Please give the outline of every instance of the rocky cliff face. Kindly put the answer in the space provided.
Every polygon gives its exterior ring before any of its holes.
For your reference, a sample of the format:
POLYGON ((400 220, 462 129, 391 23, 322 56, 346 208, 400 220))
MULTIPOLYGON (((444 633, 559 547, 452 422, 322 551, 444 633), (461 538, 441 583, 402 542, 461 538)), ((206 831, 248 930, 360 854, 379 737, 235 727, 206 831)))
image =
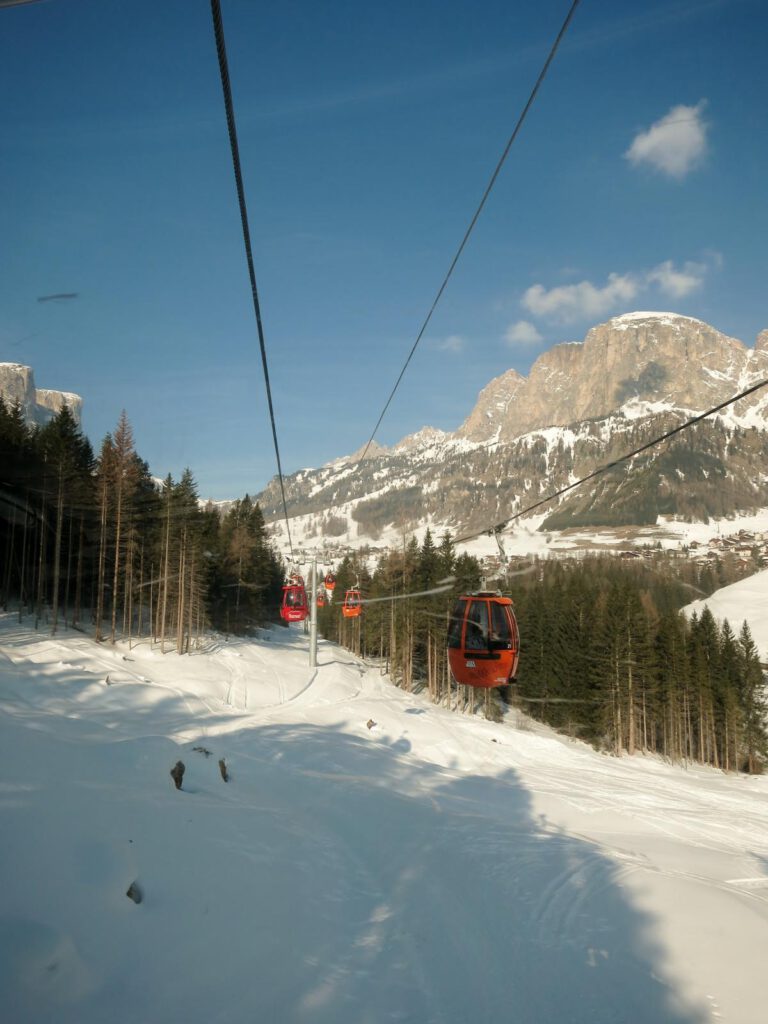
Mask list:
POLYGON ((512 411, 521 395, 525 393, 528 381, 513 368, 490 382, 480 393, 475 407, 459 429, 457 435, 473 441, 486 441, 497 433, 503 423, 512 416, 512 411))
MULTIPOLYGON (((637 313, 617 317, 590 330, 583 343, 568 343, 555 346, 538 358, 527 379, 515 374, 514 393, 505 404, 514 370, 491 382, 480 395, 475 409, 456 434, 474 441, 488 440, 495 437, 509 441, 531 430, 605 416, 632 399, 664 403, 672 407, 701 411, 721 402, 758 379, 768 376, 768 332, 762 332, 753 351, 701 321, 669 313, 637 313)), ((762 401, 760 395, 741 403, 739 413, 762 401)))
POLYGON ((64 405, 68 406, 78 424, 81 422, 82 398, 76 394, 46 389, 35 388, 34 374, 32 368, 20 364, 10 363, 0 363, 0 396, 7 405, 19 404, 28 423, 42 425, 54 417, 64 405))
MULTIPOLYGON (((348 519, 352 536, 378 537, 391 523, 412 527, 430 518, 457 532, 496 522, 631 450, 768 377, 768 331, 762 331, 753 350, 700 321, 674 314, 637 312, 619 316, 590 330, 583 343, 564 342, 538 357, 527 378, 510 369, 483 388, 474 409, 454 435, 425 428, 389 449, 372 447, 365 462, 349 473, 349 459, 341 459, 318 470, 303 470, 286 480, 289 513, 318 515, 318 533, 329 510, 348 519)), ((556 526, 652 524, 660 513, 701 519, 768 505, 768 387, 675 439, 635 460, 633 473, 621 467, 548 509, 556 526)), ((279 492, 274 482, 258 497, 268 517, 279 515, 279 492)))

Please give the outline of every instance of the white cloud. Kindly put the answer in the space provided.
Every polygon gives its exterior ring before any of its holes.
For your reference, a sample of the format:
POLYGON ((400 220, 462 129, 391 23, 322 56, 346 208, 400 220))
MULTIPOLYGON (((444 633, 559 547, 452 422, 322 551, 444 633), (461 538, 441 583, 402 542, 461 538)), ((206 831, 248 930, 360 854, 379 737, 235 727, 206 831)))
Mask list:
POLYGON ((465 346, 465 339, 458 335, 450 335, 442 340, 434 343, 434 348, 437 350, 456 354, 464 350, 465 346))
POLYGON ((657 121, 646 131, 638 133, 624 156, 635 166, 645 163, 673 178, 682 179, 699 163, 706 150, 706 138, 708 127, 702 116, 707 102, 703 100, 695 106, 678 105, 672 108, 664 117, 657 121))
POLYGON ((638 282, 632 274, 621 275, 611 272, 605 285, 599 287, 586 280, 576 284, 560 286, 547 290, 540 284, 536 284, 527 289, 522 298, 522 306, 536 316, 565 321, 573 321, 602 315, 616 306, 633 300, 640 289, 638 282))
POLYGON ((535 326, 528 321, 520 320, 509 326, 504 335, 505 340, 512 346, 521 345, 535 344, 543 340, 542 336, 535 326))
POLYGON ((682 298, 698 288, 702 285, 707 269, 705 264, 688 261, 683 265, 682 269, 676 269, 671 261, 667 260, 648 272, 646 280, 650 283, 655 283, 664 294, 674 298, 682 298))
MULTIPOLYGON (((666 297, 674 299, 684 298, 703 285, 707 272, 722 266, 722 257, 718 252, 706 253, 703 262, 687 261, 677 267, 672 260, 665 260, 649 270, 609 274, 605 284, 597 285, 587 279, 575 284, 562 285, 547 289, 541 284, 535 284, 526 290, 520 304, 530 313, 539 318, 565 323, 590 320, 618 310, 626 310, 633 301, 644 293, 656 291, 666 297)), ((509 328, 505 336, 509 342, 540 341, 537 329, 526 321, 520 321, 509 328)))

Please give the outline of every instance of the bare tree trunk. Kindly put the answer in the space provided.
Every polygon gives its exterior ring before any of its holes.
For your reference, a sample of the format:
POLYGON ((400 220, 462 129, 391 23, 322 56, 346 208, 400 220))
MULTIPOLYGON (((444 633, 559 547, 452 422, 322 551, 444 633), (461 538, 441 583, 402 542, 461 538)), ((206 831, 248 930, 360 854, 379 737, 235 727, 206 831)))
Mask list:
POLYGON ((154 616, 154 563, 150 562, 149 600, 149 621, 150 643, 150 650, 157 637, 156 623, 154 616))
POLYGON ((186 589, 185 586, 186 562, 186 544, 187 538, 186 527, 184 527, 182 535, 182 541, 179 554, 178 603, 177 624, 177 638, 176 642, 177 652, 182 655, 183 651, 186 589))
POLYGON ((60 462, 57 492, 56 521, 54 552, 52 611, 52 635, 56 634, 58 624, 60 569, 63 526, 63 509, 64 505, 63 484, 63 467, 60 462))
POLYGON ((82 587, 83 556, 84 548, 84 517, 81 513, 78 534, 78 549, 75 592, 75 600, 73 616, 72 620, 73 624, 80 621, 81 613, 82 587))
POLYGON ((117 500, 115 514, 114 566, 112 592, 110 643, 115 644, 116 635, 117 598, 118 594, 120 561, 120 553, 122 522, 123 496, 122 467, 118 464, 118 473, 117 500))
POLYGON ((41 502, 40 528, 40 533, 38 551, 38 562, 36 596, 36 613, 35 628, 37 629, 42 615, 42 611, 44 596, 44 573, 45 563, 44 559, 45 545, 45 530, 46 526, 45 509, 44 503, 41 502))
POLYGON ((129 650, 131 649, 131 640, 133 629, 133 603, 134 581, 134 538, 132 530, 128 536, 128 542, 126 558, 123 625, 123 637, 127 638, 129 650))
MULTIPOLYGON (((139 569, 138 604, 138 614, 137 637, 140 641, 142 635, 143 623, 143 600, 145 580, 144 577, 144 541, 142 540, 140 548, 139 569)), ((150 624, 151 622, 151 610, 150 612, 150 624)))
POLYGON ((615 752, 618 756, 623 748, 623 729, 620 686, 620 667, 618 653, 614 657, 614 690, 615 712, 615 752))
POLYGON ((72 575, 72 567, 74 543, 74 517, 70 508, 68 537, 67 548, 67 565, 65 577, 63 617, 64 626, 66 627, 69 620, 70 598, 72 575))
POLYGON ((189 575, 188 619, 186 646, 187 653, 189 653, 193 631, 194 617, 193 619, 195 586, 195 559, 193 550, 190 566, 189 575))
POLYGON ((13 564, 16 529, 15 516, 9 527, 6 548, 6 565, 4 577, 2 604, 3 609, 7 610, 9 601, 11 578, 11 568, 13 564))
POLYGON ((169 487, 168 492, 166 523, 166 531, 162 567, 162 593, 160 599, 160 606, 159 610, 160 620, 160 635, 161 653, 164 653, 165 635, 170 563, 170 527, 171 509, 170 504, 171 496, 169 487))
POLYGON ((106 569, 106 555, 108 508, 108 484, 106 471, 101 482, 100 505, 100 532, 98 566, 96 612, 95 639, 99 642, 102 638, 102 627, 104 611, 104 592, 106 569))
POLYGON ((631 638, 628 629, 627 641, 628 647, 627 670, 627 715, 628 719, 627 723, 628 737, 627 747, 629 755, 634 755, 636 744, 635 728, 636 730, 634 699, 634 685, 631 638))
POLYGON ((27 561, 28 518, 28 509, 25 505, 24 518, 24 524, 22 538, 22 553, 20 571, 19 600, 19 622, 22 622, 22 611, 26 594, 25 589, 27 561))

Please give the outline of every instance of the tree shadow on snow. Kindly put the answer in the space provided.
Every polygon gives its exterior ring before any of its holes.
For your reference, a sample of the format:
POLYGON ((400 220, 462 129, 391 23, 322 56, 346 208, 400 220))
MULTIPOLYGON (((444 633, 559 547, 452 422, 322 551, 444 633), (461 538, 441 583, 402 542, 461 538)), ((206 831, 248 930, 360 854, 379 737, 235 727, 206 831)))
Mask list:
MULTIPOLYGON (((672 989, 652 918, 631 905, 618 881, 619 868, 591 844, 550 829, 532 816, 529 796, 514 771, 486 777, 414 761, 370 737, 315 726, 270 724, 215 738, 216 751, 233 769, 233 783, 215 783, 213 763, 188 760, 195 772, 212 776, 204 794, 180 801, 163 778, 163 791, 136 810, 135 850, 147 899, 138 909, 118 891, 112 906, 99 891, 80 893, 77 912, 68 910, 66 894, 54 889, 36 926, 66 936, 69 961, 93 981, 63 1002, 44 1003, 24 1019, 67 1022, 125 1021, 248 1022, 268 1019, 286 1024, 365 1024, 383 1021, 450 1024, 562 1024, 697 1024, 709 1018, 704 1007, 687 1004, 672 989)), ((62 861, 78 843, 77 807, 59 822, 62 861)), ((20 953, 27 974, 39 968, 41 985, 46 979, 46 956, 20 953)), ((107 835, 114 826, 110 801, 104 800, 102 827, 107 835)), ((125 811, 115 804, 114 821, 125 811)))
POLYGON ((709 1019, 706 1007, 686 1005, 665 978, 664 950, 654 936, 654 920, 630 904, 618 878, 619 868, 594 845, 550 829, 532 816, 529 795, 512 770, 496 778, 460 773, 407 758, 370 739, 308 725, 268 725, 230 741, 231 758, 261 790, 281 795, 275 811, 288 807, 292 818, 289 862, 269 865, 267 897, 254 916, 271 963, 256 997, 256 1018, 341 1024, 390 1020, 465 1024, 469 1021, 522 1024, 628 1022, 635 1024, 692 1024, 709 1019), (291 969, 281 972, 283 956, 291 969))

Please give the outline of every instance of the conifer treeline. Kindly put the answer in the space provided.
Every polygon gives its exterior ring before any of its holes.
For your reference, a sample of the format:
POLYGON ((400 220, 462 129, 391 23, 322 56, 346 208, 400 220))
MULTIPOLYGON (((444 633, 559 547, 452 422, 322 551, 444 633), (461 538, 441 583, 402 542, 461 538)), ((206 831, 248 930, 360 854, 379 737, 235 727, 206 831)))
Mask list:
POLYGON ((158 490, 145 462, 136 454, 130 423, 123 412, 114 432, 104 438, 97 458, 66 406, 43 428, 28 428, 20 406, 7 407, 0 398, 0 605, 7 610, 17 600, 20 612, 34 612, 38 623, 46 616, 54 633, 62 623, 92 630, 96 639, 151 637, 164 649, 186 652, 207 624, 237 632, 277 616, 282 578, 281 562, 269 546, 261 510, 247 496, 222 517, 213 508, 201 509, 193 476, 187 468, 177 483, 169 475, 158 490))
MULTIPOLYGON (((517 684, 499 691, 500 700, 520 706, 531 716, 612 752, 650 751, 677 761, 698 761, 728 770, 760 771, 768 752, 764 680, 758 654, 746 622, 736 637, 727 621, 719 628, 708 609, 688 622, 678 609, 689 600, 687 589, 678 580, 606 557, 581 560, 537 562, 535 571, 514 578, 512 590, 521 634, 521 653, 517 684)), ((429 531, 421 547, 412 539, 402 551, 382 557, 372 577, 366 573, 362 557, 346 558, 337 572, 338 599, 320 612, 323 633, 363 656, 377 657, 403 689, 426 688, 434 701, 463 709, 484 701, 487 714, 497 713, 496 692, 475 691, 452 682, 448 667, 445 638, 450 607, 457 594, 478 588, 481 574, 476 560, 464 554, 456 558, 448 537, 436 548, 429 531), (344 620, 338 607, 345 589, 359 582, 367 599, 362 618, 344 620), (457 579, 449 595, 401 599, 401 595, 428 589, 451 574, 457 579)))
MULTIPOLYGON (((457 696, 449 673, 445 641, 449 610, 455 597, 463 591, 477 589, 480 584, 480 568, 476 559, 464 553, 456 556, 449 536, 445 535, 438 547, 428 530, 421 548, 413 536, 400 551, 390 553, 381 559, 372 577, 368 572, 363 554, 348 556, 337 569, 336 601, 319 611, 319 625, 325 636, 338 641, 360 655, 381 659, 383 667, 397 684, 407 690, 426 687, 434 702, 452 702, 457 696), (356 619, 342 619, 339 609, 345 590, 360 584, 366 602, 364 615, 356 619), (456 577, 450 592, 432 596, 410 597, 405 595, 431 590, 448 577, 456 577)), ((474 707, 476 692, 463 686, 458 693, 458 702, 474 707)))
MULTIPOLYGON (((192 472, 186 469, 177 483, 169 475, 159 490, 135 449, 130 426, 124 412, 113 434, 104 438, 97 458, 66 407, 43 428, 29 429, 18 406, 7 408, 0 399, 0 606, 7 610, 13 602, 57 630, 62 623, 92 631, 97 639, 152 637, 164 649, 187 652, 206 624, 235 633, 277 617, 283 567, 268 543, 261 510, 247 496, 222 517, 213 508, 201 509, 192 472)), ((542 561, 535 572, 515 578, 513 591, 523 643, 517 684, 499 693, 501 700, 520 704, 530 715, 613 752, 647 750, 678 760, 696 760, 729 770, 759 771, 768 754, 763 672, 746 623, 736 637, 727 622, 718 627, 708 610, 688 622, 678 613, 688 594, 677 581, 605 558, 574 562, 542 561)), ((447 535, 437 547, 429 531, 420 547, 415 539, 381 559, 372 577, 361 555, 347 557, 337 571, 337 601, 319 612, 322 632, 364 656, 378 657, 395 682, 407 690, 426 688, 434 701, 472 710, 482 700, 488 715, 500 713, 496 693, 455 686, 448 669, 445 639, 452 599, 481 585, 479 564, 470 555, 456 555, 447 535), (345 590, 357 583, 371 602, 360 619, 343 620, 338 609, 345 590), (448 576, 456 578, 450 592, 420 597, 407 596, 432 589, 448 576)))

